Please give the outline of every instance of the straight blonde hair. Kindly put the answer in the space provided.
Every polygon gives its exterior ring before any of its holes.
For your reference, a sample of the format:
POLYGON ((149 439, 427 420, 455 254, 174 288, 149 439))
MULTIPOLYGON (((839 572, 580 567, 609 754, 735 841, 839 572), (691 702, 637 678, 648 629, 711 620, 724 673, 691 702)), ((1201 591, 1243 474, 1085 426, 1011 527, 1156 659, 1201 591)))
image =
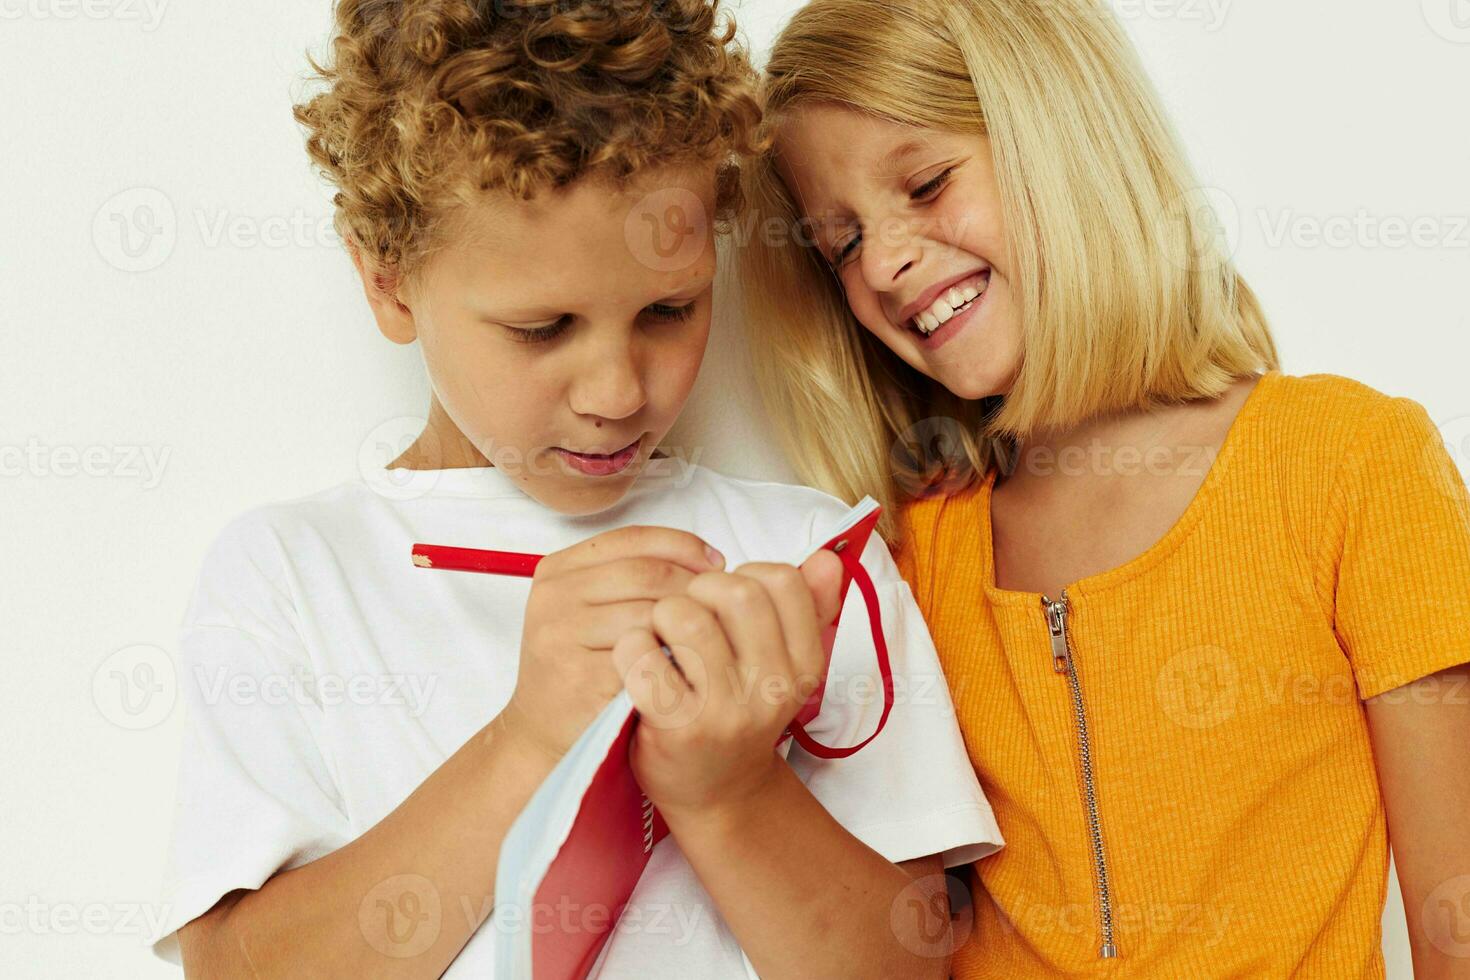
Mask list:
POLYGON ((807 103, 837 104, 910 126, 988 137, 1021 291, 1022 362, 1013 386, 1003 397, 966 401, 910 367, 857 322, 829 265, 807 235, 754 234, 740 243, 737 262, 757 381, 785 448, 804 481, 851 502, 868 493, 885 506, 880 532, 892 545, 898 537, 897 509, 906 500, 970 487, 1028 432, 1074 426, 1092 417, 1220 396, 1236 378, 1279 367, 1276 348, 1257 298, 1234 269, 1215 219, 1131 45, 1103 0, 810 0, 781 32, 765 70, 763 149, 741 171, 751 228, 798 228, 803 216, 775 169, 774 135, 788 111, 807 103))

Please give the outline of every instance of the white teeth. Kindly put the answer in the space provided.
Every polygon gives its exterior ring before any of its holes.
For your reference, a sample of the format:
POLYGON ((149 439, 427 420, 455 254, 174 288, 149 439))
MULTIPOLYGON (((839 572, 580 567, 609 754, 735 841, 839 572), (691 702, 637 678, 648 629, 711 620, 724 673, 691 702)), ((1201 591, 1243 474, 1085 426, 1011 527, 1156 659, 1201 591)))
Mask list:
POLYGON ((912 320, 913 325, 926 335, 931 333, 954 316, 957 311, 984 293, 989 280, 982 280, 975 284, 952 288, 940 296, 929 309, 918 314, 912 320))

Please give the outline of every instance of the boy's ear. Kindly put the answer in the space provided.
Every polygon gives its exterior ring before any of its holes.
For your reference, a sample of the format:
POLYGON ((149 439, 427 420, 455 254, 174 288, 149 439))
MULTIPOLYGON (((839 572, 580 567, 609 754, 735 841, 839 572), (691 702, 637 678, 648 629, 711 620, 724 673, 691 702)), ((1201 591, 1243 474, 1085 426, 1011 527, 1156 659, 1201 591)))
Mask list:
POLYGON ((399 284, 395 276, 369 267, 357 246, 349 242, 348 249, 354 264, 362 281, 365 295, 374 315, 381 333, 392 342, 407 345, 418 337, 412 311, 398 299, 399 284))

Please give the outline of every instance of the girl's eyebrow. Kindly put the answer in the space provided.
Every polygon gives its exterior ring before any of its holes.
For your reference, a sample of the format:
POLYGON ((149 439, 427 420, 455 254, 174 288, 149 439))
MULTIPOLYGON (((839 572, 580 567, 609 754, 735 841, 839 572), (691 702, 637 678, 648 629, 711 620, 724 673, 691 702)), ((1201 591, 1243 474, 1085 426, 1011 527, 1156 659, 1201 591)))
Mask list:
POLYGON ((878 161, 876 171, 880 175, 887 176, 892 175, 900 170, 900 165, 911 156, 929 147, 927 142, 917 138, 913 138, 906 141, 888 152, 878 161))

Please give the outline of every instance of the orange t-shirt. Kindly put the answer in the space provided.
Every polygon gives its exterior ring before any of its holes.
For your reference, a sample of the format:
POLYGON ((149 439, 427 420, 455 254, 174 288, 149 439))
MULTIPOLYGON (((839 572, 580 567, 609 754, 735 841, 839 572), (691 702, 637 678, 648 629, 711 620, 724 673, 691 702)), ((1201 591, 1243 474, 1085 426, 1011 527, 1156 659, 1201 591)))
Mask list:
POLYGON ((1470 659, 1470 498, 1439 431, 1419 404, 1331 375, 1296 377, 1270 371, 1248 397, 1196 496, 1176 525, 1147 551, 1119 567, 1075 582, 1046 610, 1041 595, 995 588, 989 502, 995 474, 958 494, 913 501, 904 510, 905 541, 897 559, 930 625, 975 769, 1009 843, 973 867, 974 928, 954 959, 955 978, 1088 976, 1189 977, 1382 977, 1380 925, 1388 865, 1386 825, 1361 701, 1470 659))

